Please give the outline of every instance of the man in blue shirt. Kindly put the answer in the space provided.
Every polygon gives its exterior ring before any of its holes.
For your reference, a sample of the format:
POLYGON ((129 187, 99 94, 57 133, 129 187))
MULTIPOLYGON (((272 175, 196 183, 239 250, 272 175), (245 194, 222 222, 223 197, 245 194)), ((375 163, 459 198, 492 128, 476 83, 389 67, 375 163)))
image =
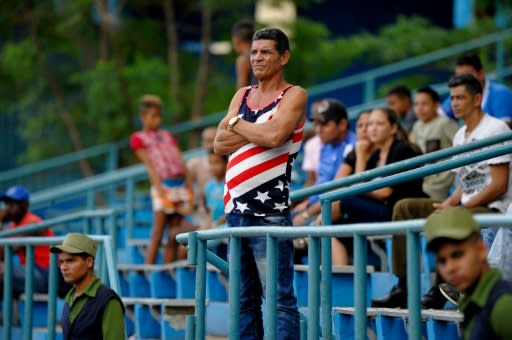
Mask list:
MULTIPOLYGON (((318 134, 323 144, 320 153, 320 161, 315 185, 324 183, 333 180, 345 157, 349 152, 353 150, 356 140, 355 134, 349 130, 348 114, 346 108, 340 101, 333 99, 326 99, 319 102, 316 106, 315 112, 312 112, 312 119, 318 134)), ((307 224, 315 218, 320 213, 321 209, 318 195, 315 195, 297 205, 294 211, 296 215, 293 220, 293 225, 302 225, 307 224)))
MULTIPOLYGON (((487 79, 481 60, 476 54, 468 54, 460 57, 456 60, 455 74, 457 75, 465 73, 469 73, 479 80, 483 89, 483 93, 481 105, 483 111, 488 114, 494 117, 505 121, 510 126, 512 126, 512 92, 508 87, 503 84, 491 81, 487 79)), ((451 101, 449 97, 442 103, 442 109, 448 117, 455 118, 451 105, 451 101)))

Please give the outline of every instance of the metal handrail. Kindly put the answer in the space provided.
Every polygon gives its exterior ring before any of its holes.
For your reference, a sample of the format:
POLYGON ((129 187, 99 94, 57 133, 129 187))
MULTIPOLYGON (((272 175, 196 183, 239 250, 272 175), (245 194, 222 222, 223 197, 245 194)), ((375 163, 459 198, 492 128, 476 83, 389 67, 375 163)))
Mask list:
MULTIPOLYGON (((388 229, 381 227, 387 223, 352 225, 344 225, 338 229, 327 232, 326 227, 315 227, 264 229, 273 233, 266 233, 268 250, 267 281, 267 315, 275 315, 276 302, 275 297, 276 282, 269 280, 275 276, 276 264, 271 255, 277 251, 274 247, 278 244, 271 239, 275 237, 298 237, 302 235, 309 236, 308 249, 308 338, 319 339, 321 323, 323 338, 330 339, 332 333, 331 312, 332 304, 331 300, 332 290, 331 245, 329 236, 354 233, 355 269, 355 330, 357 339, 366 339, 366 235, 376 228, 381 233, 407 232, 407 273, 409 290, 408 295, 409 317, 409 335, 419 339, 421 332, 421 321, 419 291, 419 236, 416 231, 406 228, 414 221, 403 221, 392 224, 397 229, 388 229), (321 303, 320 302, 320 282, 322 282, 321 303), (324 230, 328 236, 322 237, 324 230), (320 275, 320 264, 323 268, 320 275)), ((331 202, 336 199, 374 190, 428 175, 500 156, 506 154, 512 153, 512 142, 483 150, 482 147, 504 142, 512 139, 512 133, 511 132, 459 147, 455 147, 384 166, 378 169, 351 176, 346 179, 328 183, 322 187, 302 191, 295 199, 312 194, 341 187, 350 183, 363 182, 341 190, 321 195, 322 219, 327 225, 331 225, 331 202), (453 150, 475 151, 453 159, 445 160, 417 169, 417 166, 455 154, 453 150)), ((240 237, 262 236, 260 227, 249 227, 195 232, 176 236, 179 243, 189 243, 189 262, 197 265, 196 288, 196 313, 194 322, 188 322, 190 334, 202 334, 204 326, 204 303, 203 294, 205 282, 201 271, 205 270, 206 262, 209 258, 206 243, 208 239, 230 237, 230 261, 229 265, 230 285, 230 335, 237 337, 239 299, 240 237)), ((503 221, 512 225, 511 218, 498 215, 492 222, 503 221)), ((267 319, 270 325, 274 322, 267 319)))

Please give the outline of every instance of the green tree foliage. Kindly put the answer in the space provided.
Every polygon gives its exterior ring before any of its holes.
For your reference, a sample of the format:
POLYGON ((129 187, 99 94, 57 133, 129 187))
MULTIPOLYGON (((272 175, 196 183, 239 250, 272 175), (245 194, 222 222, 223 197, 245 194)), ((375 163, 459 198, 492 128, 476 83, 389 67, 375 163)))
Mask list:
MULTIPOLYGON (((242 17, 250 17, 253 4, 248 0, 210 0, 198 1, 176 0, 116 1, 118 8, 107 8, 108 0, 39 1, 17 0, 0 1, 0 103, 3 111, 16 112, 22 119, 21 134, 29 146, 18 158, 20 163, 39 160, 83 148, 127 138, 138 126, 137 101, 143 93, 156 93, 165 100, 164 125, 172 124, 188 120, 192 117, 225 110, 234 91, 234 56, 206 56, 181 49, 179 38, 185 29, 177 24, 185 17, 193 15, 209 25, 202 32, 197 28, 203 42, 222 39, 229 40, 231 25, 242 17)), ((491 22, 487 20, 465 30, 446 30, 432 25, 426 19, 401 17, 393 24, 385 27, 376 35, 364 33, 345 38, 333 37, 323 24, 299 17, 292 28, 292 57, 286 76, 288 81, 307 87, 339 76, 356 61, 365 63, 371 68, 434 50, 497 30, 491 22)), ((309 6, 317 0, 297 0, 298 5, 309 6)), ((82 171, 87 174, 94 172, 86 164, 82 164, 82 171)))

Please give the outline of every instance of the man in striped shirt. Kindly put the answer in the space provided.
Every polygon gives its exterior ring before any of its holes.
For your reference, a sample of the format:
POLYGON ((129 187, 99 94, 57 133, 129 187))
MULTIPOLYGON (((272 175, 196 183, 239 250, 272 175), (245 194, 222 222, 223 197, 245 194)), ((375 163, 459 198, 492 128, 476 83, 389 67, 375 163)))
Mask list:
MULTIPOLYGON (((230 155, 227 167, 224 200, 226 217, 229 227, 252 226, 278 226, 291 225, 289 191, 292 166, 302 141, 307 99, 307 93, 303 88, 289 84, 283 78, 284 69, 290 58, 290 52, 288 38, 282 31, 274 28, 266 28, 255 32, 252 42, 250 60, 253 72, 259 84, 239 89, 231 101, 228 112, 219 125, 214 144, 215 153, 230 155)), ((240 339, 263 339, 263 327, 261 307, 263 293, 266 285, 266 238, 246 238, 242 240, 241 261, 240 318, 240 339)), ((299 315, 293 287, 293 240, 280 238, 278 242, 278 282, 277 339, 299 339, 299 315)))

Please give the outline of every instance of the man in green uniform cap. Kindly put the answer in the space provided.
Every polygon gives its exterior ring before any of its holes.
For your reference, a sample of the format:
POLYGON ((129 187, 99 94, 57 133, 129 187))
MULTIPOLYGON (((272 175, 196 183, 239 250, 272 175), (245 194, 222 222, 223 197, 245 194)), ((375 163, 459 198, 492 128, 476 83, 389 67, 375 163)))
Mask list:
POLYGON ((95 240, 85 235, 77 233, 69 233, 64 239, 62 244, 54 246, 49 251, 58 254, 60 270, 65 281, 73 286, 66 296, 61 320, 64 339, 88 339, 125 340, 124 307, 120 298, 114 291, 101 283, 94 273, 94 263, 97 245, 95 240))
POLYGON ((487 250, 484 242, 480 234, 480 227, 474 219, 470 211, 461 207, 446 209, 430 215, 426 222, 424 231, 427 241, 427 249, 435 253, 438 272, 444 280, 461 294, 458 305, 459 310, 464 314, 464 319, 461 325, 463 339, 512 339, 512 323, 510 319, 512 312, 512 282, 502 280, 500 272, 496 269, 490 268, 487 259, 487 250))

